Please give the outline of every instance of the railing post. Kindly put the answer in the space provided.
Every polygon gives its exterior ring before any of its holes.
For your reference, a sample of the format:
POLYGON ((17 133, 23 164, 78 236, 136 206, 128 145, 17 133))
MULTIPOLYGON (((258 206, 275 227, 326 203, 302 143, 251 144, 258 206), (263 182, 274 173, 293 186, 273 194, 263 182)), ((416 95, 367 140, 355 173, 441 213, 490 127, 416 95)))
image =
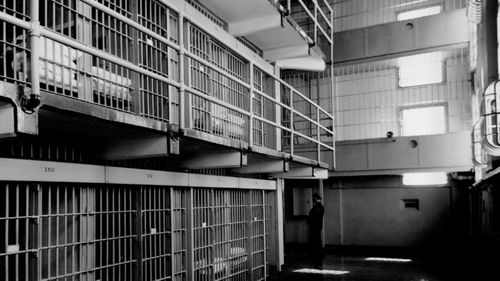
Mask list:
POLYGON ((134 233, 133 252, 133 257, 136 261, 134 265, 133 275, 133 279, 138 281, 142 280, 142 258, 143 260, 142 253, 142 187, 140 188, 134 189, 135 197, 136 210, 134 214, 133 221, 134 226, 135 224, 136 233, 134 233))
POLYGON ((249 110, 249 114, 250 112, 249 121, 249 127, 248 125, 249 133, 249 146, 252 146, 254 142, 253 139, 253 106, 254 86, 254 78, 255 80, 254 73, 254 65, 253 61, 250 61, 250 68, 249 79, 250 89, 249 110))
MULTIPOLYGON (((137 72, 133 71, 130 74, 134 93, 134 97, 132 99, 133 103, 133 108, 129 109, 134 114, 140 115, 144 112, 143 99, 140 92, 142 75, 137 72)), ((135 65, 139 66, 139 52, 140 48, 139 43, 139 31, 136 29, 131 29, 132 42, 129 47, 131 51, 131 57, 130 55, 131 62, 135 65)), ((128 1, 132 9, 132 19, 138 23, 139 18, 138 5, 137 1, 128 1)), ((87 71, 91 70, 92 66, 92 58, 94 57, 87 54, 84 56, 86 57, 85 66, 87 71)), ((90 89, 88 89, 89 95, 89 100, 92 100, 92 78, 87 78, 86 82, 90 89)), ((92 8, 90 6, 88 9, 89 19, 91 12, 92 8)), ((88 33, 91 34, 91 27, 89 27, 88 33)), ((91 41, 91 38, 89 38, 89 46, 91 41)), ((99 88, 94 90, 99 91, 99 88)), ((98 97, 99 100, 99 93, 97 93, 98 97)))
POLYGON ((290 153, 292 157, 294 154, 294 134, 295 130, 294 123, 294 91, 295 91, 292 87, 290 90, 290 134, 290 153))
MULTIPOLYGON (((316 131, 317 137, 317 145, 316 143, 317 149, 317 161, 320 162, 321 160, 321 138, 320 115, 320 111, 321 113, 319 106, 320 108, 319 102, 316 107, 316 121, 317 133, 316 131)), ((319 98, 319 96, 318 95, 318 100, 319 98)), ((319 95, 319 92, 317 94, 319 95)), ((319 80, 319 77, 318 78, 319 80)), ((319 81, 318 82, 319 84, 319 81)))
POLYGON ((179 91, 179 124, 181 129, 186 128, 186 114, 185 105, 186 101, 185 96, 185 60, 184 37, 184 17, 181 12, 179 15, 179 72, 179 82, 180 86, 179 91))
POLYGON ((182 15, 180 18, 183 22, 180 22, 180 25, 182 25, 180 38, 181 36, 183 40, 181 43, 182 44, 180 49, 183 53, 183 58, 182 62, 183 66, 182 69, 184 73, 181 73, 181 75, 186 75, 187 79, 183 78, 181 85, 182 94, 184 105, 182 106, 183 112, 182 116, 184 119, 184 125, 182 128, 193 128, 192 119, 192 94, 185 91, 185 85, 191 86, 192 79, 191 74, 191 58, 185 55, 185 49, 190 47, 191 44, 190 39, 190 23, 186 21, 184 24, 184 18, 182 15))
POLYGON ((318 29, 318 24, 319 26, 318 19, 318 9, 319 9, 318 5, 317 0, 313 0, 314 10, 314 44, 317 45, 318 45, 318 35, 317 37, 318 29))
POLYGON ((40 55, 39 51, 40 47, 40 33, 39 10, 39 0, 31 0, 30 4, 31 6, 31 10, 30 14, 31 18, 31 22, 29 31, 30 41, 31 56, 30 65, 30 70, 29 74, 31 82, 31 93, 27 93, 25 92, 22 98, 22 105, 25 110, 31 111, 35 109, 40 103, 40 72, 39 59, 40 55))
POLYGON ((193 203, 193 188, 189 187, 186 193, 186 218, 187 222, 186 231, 186 274, 187 280, 194 280, 194 224, 193 215, 194 217, 193 208, 194 204, 193 203))
POLYGON ((252 236, 253 238, 252 226, 251 221, 252 223, 252 190, 247 190, 248 195, 246 196, 247 200, 246 205, 246 225, 245 227, 247 231, 247 235, 246 239, 247 245, 247 258, 248 280, 254 280, 253 275, 253 241, 252 236))
MULTIPOLYGON (((282 117, 281 114, 281 106, 280 108, 279 104, 281 101, 281 89, 280 84, 281 84, 279 80, 275 79, 274 88, 275 86, 275 98, 276 102, 274 105, 276 111, 275 114, 275 123, 281 124, 282 117)), ((282 141, 281 136, 282 138, 281 130, 280 128, 276 126, 275 129, 275 135, 276 141, 275 139, 276 150, 281 151, 282 151, 282 141)), ((274 68, 274 75, 279 77, 280 68, 275 65, 274 68)))

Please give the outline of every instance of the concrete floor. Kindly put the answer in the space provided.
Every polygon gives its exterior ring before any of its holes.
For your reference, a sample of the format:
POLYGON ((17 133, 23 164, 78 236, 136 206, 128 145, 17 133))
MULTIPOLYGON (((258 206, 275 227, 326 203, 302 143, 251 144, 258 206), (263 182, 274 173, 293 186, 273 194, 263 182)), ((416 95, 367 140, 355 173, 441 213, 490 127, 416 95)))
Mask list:
POLYGON ((330 250, 325 256, 321 265, 316 267, 312 264, 310 255, 307 254, 307 250, 287 252, 285 259, 285 265, 282 271, 278 276, 278 280, 292 281, 297 280, 303 280, 307 281, 320 280, 365 281, 496 281, 500 280, 499 270, 500 266, 500 258, 492 259, 469 254, 470 252, 465 251, 442 255, 420 253, 416 254, 378 254, 371 252, 363 254, 358 252, 346 254, 336 254, 330 250), (412 261, 396 260, 389 260, 383 261, 366 259, 372 257, 387 257, 394 258, 408 259, 412 261))

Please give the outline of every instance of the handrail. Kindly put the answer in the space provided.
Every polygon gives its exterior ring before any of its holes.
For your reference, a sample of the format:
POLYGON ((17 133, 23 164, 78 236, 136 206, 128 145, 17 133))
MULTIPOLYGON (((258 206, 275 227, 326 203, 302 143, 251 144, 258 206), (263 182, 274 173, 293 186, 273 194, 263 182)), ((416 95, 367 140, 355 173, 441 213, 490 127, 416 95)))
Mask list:
POLYGON ((226 28, 226 24, 220 19, 210 11, 205 8, 195 1, 193 0, 186 0, 186 2, 208 18, 213 22, 220 27, 224 29, 226 28))
POLYGON ((83 2, 100 10, 121 21, 135 29, 146 34, 163 43, 174 49, 179 50, 179 46, 170 41, 166 38, 154 32, 133 20, 117 12, 94 0, 80 0, 83 2))
POLYGON ((206 66, 211 68, 218 72, 223 74, 228 77, 229 77, 234 80, 241 84, 247 88, 250 88, 250 83, 247 82, 237 77, 218 66, 194 54, 188 50, 185 50, 184 52, 186 56, 203 64, 206 66))
POLYGON ((481 145, 482 144, 481 127, 482 123, 485 119, 481 117, 478 121, 474 124, 471 136, 472 138, 472 160, 475 166, 481 167, 487 164, 484 153, 484 151, 481 145))
POLYGON ((325 114, 332 119, 334 119, 334 116, 318 105, 312 100, 300 92, 298 91, 292 86, 280 78, 273 74, 259 68, 260 70, 268 75, 277 81, 281 84, 285 86, 290 89, 291 93, 295 93, 296 94, 303 99, 307 101, 307 102, 316 106, 325 114))
MULTIPOLYGON (((267 95, 264 92, 254 89, 254 93, 255 92, 261 95, 266 99, 272 102, 277 104, 281 107, 285 109, 289 110, 294 113, 305 119, 305 120, 310 122, 316 125, 320 128, 328 132, 329 133, 333 134, 334 132, 316 121, 300 112, 296 111, 293 107, 294 106, 289 106, 283 103, 278 101, 267 95)), ((322 109, 319 107, 317 107, 317 109, 322 109)))
POLYGON ((289 132, 293 132, 293 134, 308 140, 312 142, 320 145, 331 150, 334 150, 334 147, 326 144, 313 138, 303 134, 299 132, 292 129, 286 127, 282 125, 277 123, 273 123, 273 122, 259 116, 254 116, 254 119, 256 119, 264 122, 273 126, 289 132))
MULTIPOLYGON (((246 120, 250 123, 245 125, 235 124, 246 130, 249 135, 250 145, 254 145, 251 136, 253 132, 252 119, 270 125, 266 128, 274 130, 273 136, 277 141, 271 140, 267 142, 281 150, 280 140, 286 135, 280 132, 289 132, 288 138, 300 137, 317 145, 318 149, 322 147, 332 150, 335 148, 321 137, 325 132, 334 136, 334 130, 326 124, 334 121, 334 116, 312 100, 283 80, 274 73, 270 73, 271 70, 255 66, 252 59, 233 51, 238 57, 243 59, 244 66, 249 71, 249 75, 237 76, 212 61, 202 58, 190 51, 190 44, 183 41, 181 36, 178 43, 172 42, 169 38, 153 31, 144 25, 94 0, 81 0, 81 2, 91 6, 120 21, 129 27, 167 46, 178 53, 179 57, 178 64, 179 78, 173 78, 165 72, 157 72, 141 66, 133 60, 127 60, 108 50, 106 51, 86 44, 82 41, 68 37, 48 27, 38 26, 40 36, 47 38, 75 50, 103 60, 110 64, 125 68, 128 73, 134 73, 129 78, 138 83, 134 75, 140 74, 179 89, 179 101, 175 102, 175 107, 179 107, 181 112, 173 113, 169 107, 169 117, 165 118, 164 122, 170 122, 175 114, 181 120, 192 113, 194 108, 189 98, 184 98, 184 93, 192 97, 196 96, 205 99, 210 104, 217 105, 246 120), (191 71, 188 67, 193 60, 205 66, 224 77, 238 84, 239 94, 245 99, 243 108, 231 103, 231 100, 222 99, 191 87, 190 74, 185 74, 191 71), (283 125, 283 117, 278 114, 271 118, 256 114, 252 105, 252 101, 257 94, 262 95, 264 106, 270 106, 277 110, 286 110, 290 114, 289 125, 283 125), (281 100, 280 95, 272 96, 265 92, 254 88, 253 72, 255 68, 259 69, 272 84, 278 94, 281 88, 285 92, 289 100, 281 100), (296 104, 305 104, 312 109, 310 114, 298 110, 296 104), (298 129, 294 128, 294 115, 297 122, 303 122, 308 124, 298 129), (317 131, 313 133, 306 131, 299 131, 305 128, 317 131), (249 104, 245 104, 247 99, 251 100, 249 104), (312 114, 316 115, 313 119, 312 114)), ((0 19, 26 29, 33 28, 29 21, 19 19, 0 11, 0 19)), ((65 63, 60 67, 92 78, 92 73, 80 69, 65 63)), ((174 10, 179 13, 181 24, 177 27, 180 35, 184 35, 184 11, 174 10)), ((92 91, 89 96, 86 88, 78 98, 92 102, 92 91)), ((194 128, 191 122, 181 122, 181 128, 194 128)), ((138 85, 133 84, 131 90, 141 90, 138 85)), ((85 19, 91 19, 87 14, 77 14, 85 19)), ((289 147, 294 155, 293 140, 289 147)), ((128 99, 129 104, 134 106, 134 99, 128 99)), ((315 23, 323 33, 324 32, 316 19, 315 23)), ((77 78, 81 83, 89 83, 89 79, 84 81, 77 78)), ((142 114, 134 111, 127 112, 137 115, 142 114)), ((325 17, 324 11, 320 11, 321 17, 325 17)), ((110 83, 105 77, 102 83, 110 83)), ((317 0, 315 0, 315 8, 319 7, 317 0)), ((170 102, 169 96, 169 106, 174 106, 170 102)), ((209 81, 214 78, 207 77, 209 81)), ((77 10, 70 12, 79 13, 77 10)), ((190 22, 190 18, 185 18, 190 22)))
MULTIPOLYGON (((316 45, 318 40, 317 35, 318 28, 330 44, 333 44, 333 39, 331 34, 328 34, 321 24, 318 15, 319 14, 320 16, 330 29, 333 29, 333 22, 331 22, 331 17, 329 19, 322 9, 317 0, 312 1, 314 8, 314 14, 310 11, 306 5, 303 0, 294 0, 299 3, 303 10, 314 22, 314 36, 313 40, 316 45)), ((333 12, 333 10, 329 3, 328 4, 325 0, 321 0, 330 13, 331 15, 333 12)), ((291 13, 291 0, 287 0, 288 13, 291 13)))
POLYGON ((111 62, 131 70, 138 73, 146 75, 158 80, 169 84, 176 87, 180 86, 179 82, 158 74, 149 70, 143 68, 130 62, 113 55, 106 52, 84 44, 66 37, 54 31, 50 30, 46 28, 41 28, 40 32, 42 36, 46 37, 53 40, 81 51, 95 56, 111 62))

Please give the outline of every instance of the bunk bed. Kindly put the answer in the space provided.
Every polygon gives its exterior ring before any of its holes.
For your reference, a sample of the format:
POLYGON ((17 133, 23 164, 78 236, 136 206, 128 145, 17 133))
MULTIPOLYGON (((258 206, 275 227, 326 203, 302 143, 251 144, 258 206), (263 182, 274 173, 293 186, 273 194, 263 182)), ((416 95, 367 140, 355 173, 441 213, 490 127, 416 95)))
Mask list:
POLYGON ((215 257, 213 261, 213 266, 211 266, 207 259, 201 259, 194 262, 194 267, 198 274, 203 276, 211 274, 213 267, 213 272, 215 276, 224 276, 232 272, 236 272, 241 271, 246 269, 247 265, 247 254, 245 249, 241 247, 231 247, 229 253, 229 257, 215 257))

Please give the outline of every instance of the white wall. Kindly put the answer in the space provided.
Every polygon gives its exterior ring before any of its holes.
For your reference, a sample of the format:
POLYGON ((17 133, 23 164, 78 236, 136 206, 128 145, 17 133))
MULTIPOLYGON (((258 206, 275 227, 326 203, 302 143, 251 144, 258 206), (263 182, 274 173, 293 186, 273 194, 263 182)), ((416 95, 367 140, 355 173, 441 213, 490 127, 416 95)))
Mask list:
POLYGON ((409 0, 331 0, 330 2, 334 11, 334 27, 336 32, 370 26, 395 21, 398 13, 402 11, 437 5, 444 5, 443 10, 446 12, 451 11, 465 7, 465 0, 425 0, 421 1, 409 0))
POLYGON ((402 107, 432 104, 443 104, 447 107, 448 132, 471 131, 471 90, 468 72, 468 48, 448 50, 443 52, 446 59, 444 64, 445 74, 444 82, 442 83, 402 88, 398 86, 397 68, 398 64, 397 58, 377 61, 340 66, 335 68, 335 86, 336 106, 335 110, 336 118, 336 141, 385 137, 387 131, 392 131, 395 136, 399 136, 399 113, 402 107))

